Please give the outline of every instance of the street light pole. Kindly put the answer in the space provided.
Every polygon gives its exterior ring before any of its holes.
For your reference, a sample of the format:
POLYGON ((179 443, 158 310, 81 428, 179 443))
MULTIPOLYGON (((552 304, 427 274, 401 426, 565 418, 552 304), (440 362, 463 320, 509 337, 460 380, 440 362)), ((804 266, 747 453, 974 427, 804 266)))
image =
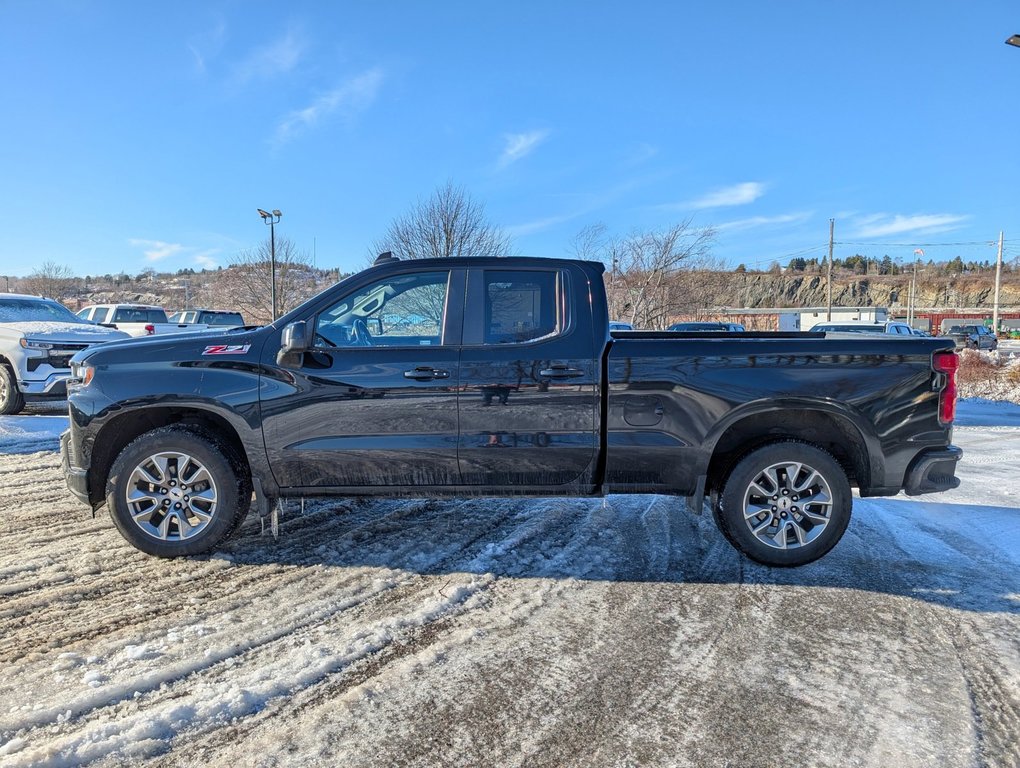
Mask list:
POLYGON ((275 209, 270 213, 260 208, 256 210, 271 230, 271 288, 272 320, 274 323, 277 318, 276 279, 275 238, 275 224, 279 222, 282 216, 281 210, 275 209))

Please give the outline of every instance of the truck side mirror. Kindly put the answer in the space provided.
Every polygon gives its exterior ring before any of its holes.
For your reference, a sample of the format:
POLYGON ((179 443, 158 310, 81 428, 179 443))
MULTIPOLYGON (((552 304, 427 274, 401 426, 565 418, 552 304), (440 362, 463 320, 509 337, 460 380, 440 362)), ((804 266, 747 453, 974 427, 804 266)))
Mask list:
POLYGON ((307 332, 307 325, 305 321, 296 321, 285 326, 282 332, 281 347, 277 354, 277 364, 283 367, 300 367, 303 354, 309 347, 307 332))
POLYGON ((308 349, 307 328, 306 321, 296 321, 285 326, 282 333, 281 346, 281 352, 286 354, 297 353, 302 353, 308 349))

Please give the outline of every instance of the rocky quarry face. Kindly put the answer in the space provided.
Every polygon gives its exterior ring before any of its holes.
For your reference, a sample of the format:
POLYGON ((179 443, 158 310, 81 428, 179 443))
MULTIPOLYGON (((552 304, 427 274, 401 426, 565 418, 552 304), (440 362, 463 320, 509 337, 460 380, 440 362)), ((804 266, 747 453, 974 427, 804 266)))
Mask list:
MULTIPOLYGON (((779 274, 736 274, 726 304, 734 308, 797 307, 825 306, 827 302, 826 277, 818 274, 779 274)), ((974 308, 991 307, 994 299, 994 276, 984 274, 947 277, 917 277, 915 305, 919 308, 974 308)), ((907 305, 910 282, 910 275, 882 276, 845 276, 834 276, 832 298, 834 306, 881 306, 893 308, 907 305)), ((1020 307, 1020 279, 1010 274, 1003 276, 999 297, 1000 307, 1020 307)))

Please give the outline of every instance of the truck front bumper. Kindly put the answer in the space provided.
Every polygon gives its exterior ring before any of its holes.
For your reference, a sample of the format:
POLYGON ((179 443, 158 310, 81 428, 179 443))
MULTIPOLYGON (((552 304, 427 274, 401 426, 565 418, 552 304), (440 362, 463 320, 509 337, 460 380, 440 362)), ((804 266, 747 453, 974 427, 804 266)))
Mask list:
POLYGON ((955 446, 949 446, 943 449, 933 449, 924 451, 915 458, 908 469, 903 490, 909 495, 918 495, 954 489, 960 485, 960 480, 955 475, 956 464, 962 458, 963 450, 955 446))
POLYGON ((50 374, 45 380, 37 380, 21 379, 18 383, 20 391, 29 399, 64 398, 67 394, 67 380, 71 377, 68 372, 50 374))
POLYGON ((61 434, 60 441, 61 465, 66 484, 71 493, 88 506, 92 506, 89 499, 88 474, 86 469, 74 466, 70 450, 71 431, 67 430, 61 434))

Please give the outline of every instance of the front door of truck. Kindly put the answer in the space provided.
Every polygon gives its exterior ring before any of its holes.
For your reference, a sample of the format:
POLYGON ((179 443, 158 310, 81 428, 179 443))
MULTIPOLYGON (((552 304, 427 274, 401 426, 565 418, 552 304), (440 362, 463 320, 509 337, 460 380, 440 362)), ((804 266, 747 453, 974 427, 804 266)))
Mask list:
POLYGON ((588 295, 587 285, 570 285, 571 273, 563 268, 473 268, 469 273, 460 372, 460 470, 463 484, 511 487, 530 493, 547 486, 551 490, 570 484, 585 488, 593 482, 598 431, 599 371, 592 328, 591 307, 572 300, 572 296, 588 295))
POLYGON ((460 480, 457 456, 457 400, 460 306, 464 293, 464 271, 438 269, 418 273, 412 269, 363 283, 320 309, 306 321, 310 346, 299 367, 282 368, 278 380, 263 385, 262 405, 268 455, 274 475, 281 487, 329 487, 454 485, 460 480))

